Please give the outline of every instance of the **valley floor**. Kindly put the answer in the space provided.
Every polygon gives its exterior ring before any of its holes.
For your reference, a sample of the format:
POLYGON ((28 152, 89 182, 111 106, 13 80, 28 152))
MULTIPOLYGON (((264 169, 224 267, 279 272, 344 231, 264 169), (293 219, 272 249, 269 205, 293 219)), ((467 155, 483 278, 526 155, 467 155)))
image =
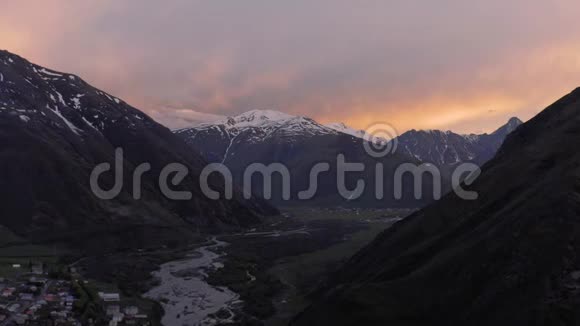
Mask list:
MULTIPOLYGON (((217 325, 234 321, 240 325, 259 325, 274 326, 285 325, 309 303, 309 294, 350 257, 368 243, 379 233, 409 214, 411 210, 291 208, 283 210, 282 215, 269 220, 261 227, 241 233, 223 235, 209 239, 200 236, 187 247, 177 248, 164 247, 114 253, 93 257, 64 258, 53 248, 34 247, 18 245, 2 248, 0 254, 0 274, 9 274, 11 264, 20 263, 24 266, 30 260, 21 256, 46 255, 54 261, 54 266, 72 266, 99 291, 121 293, 121 306, 137 306, 140 312, 150 317, 153 325, 217 325)), ((35 260, 46 262, 51 260, 42 257, 35 260)))
POLYGON ((243 302, 242 309, 238 313, 238 318, 247 324, 264 324, 268 326, 287 325, 291 318, 304 309, 309 302, 309 294, 314 290, 343 263, 375 237, 379 233, 409 214, 412 210, 332 209, 293 208, 284 210, 283 218, 274 219, 263 227, 246 233, 220 237, 230 246, 224 247, 225 253, 224 267, 210 273, 209 282, 217 286, 225 286, 239 295, 243 302))

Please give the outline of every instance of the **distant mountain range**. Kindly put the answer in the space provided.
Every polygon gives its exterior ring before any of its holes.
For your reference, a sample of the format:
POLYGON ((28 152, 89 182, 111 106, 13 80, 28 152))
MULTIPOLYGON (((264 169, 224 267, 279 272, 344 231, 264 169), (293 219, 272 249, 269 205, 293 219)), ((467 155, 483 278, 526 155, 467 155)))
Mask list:
MULTIPOLYGON (((170 131, 123 101, 91 86, 75 75, 58 72, 33 64, 18 56, 5 51, 0 51, 0 185, 0 224, 22 237, 37 241, 66 239, 87 246, 104 247, 111 246, 135 246, 180 238, 176 235, 203 229, 221 229, 258 224, 262 214, 276 213, 275 209, 260 201, 246 201, 237 194, 235 200, 213 201, 202 195, 197 177, 207 162, 170 131), (103 162, 114 164, 114 152, 117 147, 124 148, 124 187, 120 195, 112 200, 100 200, 90 191, 89 178, 92 168, 103 162), (161 194, 158 181, 161 169, 169 163, 178 162, 188 167, 190 174, 176 189, 192 191, 193 199, 186 201, 170 201, 161 194), (134 200, 132 195, 133 171, 136 166, 145 162, 151 163, 151 170, 143 176, 143 200, 134 200)), ((102 176, 102 185, 112 186, 114 178, 111 172, 102 176)), ((214 177, 209 183, 217 189, 223 188, 223 182, 214 177)))
POLYGON ((398 139, 398 143, 399 149, 408 155, 412 156, 423 162, 432 163, 438 166, 444 166, 451 167, 464 162, 471 162, 482 165, 493 157, 503 142, 506 136, 522 124, 522 121, 514 117, 491 134, 474 134, 464 135, 455 133, 450 131, 430 130, 412 130, 404 133, 398 139))
MULTIPOLYGON (((514 117, 492 134, 473 135, 462 135, 447 131, 421 131, 411 130, 399 136, 396 140, 398 149, 395 155, 389 155, 379 160, 374 160, 362 151, 366 131, 353 129, 341 123, 323 125, 307 117, 289 115, 284 113, 270 110, 254 110, 232 117, 223 117, 200 123, 192 127, 173 131, 190 145, 193 151, 199 152, 207 161, 223 163, 232 169, 236 180, 241 183, 244 169, 252 163, 282 163, 300 176, 292 183, 300 185, 296 190, 306 188, 302 174, 308 175, 307 168, 318 162, 333 162, 340 153, 351 154, 348 161, 367 163, 370 168, 378 161, 392 168, 406 162, 421 163, 431 163, 441 168, 448 190, 450 170, 464 161, 482 165, 493 156, 507 135, 522 123, 514 117)), ((320 198, 301 204, 320 205, 370 205, 373 200, 347 201, 336 195, 335 174, 331 173, 320 178, 327 187, 320 191, 320 198)), ((428 195, 426 199, 417 201, 412 200, 396 203, 391 200, 377 201, 371 205, 383 206, 402 205, 421 206, 431 201, 433 197, 428 195)), ((371 185, 374 181, 372 175, 367 173, 365 180, 371 185)), ((371 135, 366 135, 366 139, 372 139, 371 135)), ((255 191, 261 192, 258 186, 255 191)))
MULTIPOLYGON (((536 325, 579 325, 580 281, 580 155, 580 87, 564 97, 510 134, 495 157, 485 165, 482 175, 468 189, 480 193, 476 201, 462 200, 453 193, 398 223, 384 232, 348 262, 315 296, 314 303, 291 324, 296 326, 321 324, 336 325, 483 325, 489 326, 536 325)), ((497 133, 508 133, 518 122, 514 121, 497 133)))

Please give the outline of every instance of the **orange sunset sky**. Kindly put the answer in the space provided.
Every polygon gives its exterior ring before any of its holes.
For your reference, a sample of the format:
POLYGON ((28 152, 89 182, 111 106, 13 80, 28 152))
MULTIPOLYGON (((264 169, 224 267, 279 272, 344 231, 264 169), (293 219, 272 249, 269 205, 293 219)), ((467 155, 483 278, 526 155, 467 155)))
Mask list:
POLYGON ((259 1, 133 0, 62 0, 40 1, 0 1, 0 47, 49 68, 78 74, 90 83, 125 100, 171 128, 185 127, 195 119, 195 111, 231 116, 253 109, 273 109, 299 115, 307 115, 323 123, 340 121, 361 129, 374 122, 387 121, 401 132, 410 129, 449 129, 459 132, 490 132, 513 115, 526 120, 580 84, 580 2, 568 0, 514 0, 462 1, 370 0, 360 1, 328 0, 259 1))

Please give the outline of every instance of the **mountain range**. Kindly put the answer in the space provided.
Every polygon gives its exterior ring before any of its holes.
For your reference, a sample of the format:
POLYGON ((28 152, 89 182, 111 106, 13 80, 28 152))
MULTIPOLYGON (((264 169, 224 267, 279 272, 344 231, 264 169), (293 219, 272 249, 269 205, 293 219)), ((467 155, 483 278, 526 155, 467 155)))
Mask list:
MULTIPOLYGON (((242 182, 245 168, 253 163, 282 163, 298 176, 292 179, 296 191, 304 189, 307 185, 303 176, 308 174, 308 169, 317 162, 335 162, 338 154, 345 154, 348 162, 363 162, 368 167, 374 166, 379 162, 387 165, 388 174, 403 163, 430 163, 439 167, 443 176, 444 187, 449 190, 451 170, 461 163, 468 162, 481 165, 493 156, 507 135, 522 123, 518 118, 512 118, 503 126, 491 134, 463 135, 447 131, 432 130, 428 131, 411 130, 399 136, 393 141, 396 145, 396 152, 376 160, 363 152, 363 141, 382 141, 362 130, 353 129, 342 123, 321 124, 310 118, 301 116, 295 116, 271 110, 253 110, 233 117, 223 117, 198 123, 190 128, 175 130, 175 134, 183 138, 193 151, 198 152, 208 161, 223 163, 231 169, 238 183, 242 182)), ((433 196, 427 196, 423 199, 398 201, 390 200, 374 200, 370 195, 359 200, 346 200, 337 194, 334 186, 337 174, 330 173, 320 176, 322 184, 328 185, 319 191, 319 196, 314 200, 300 203, 308 205, 370 205, 387 207, 398 206, 418 207, 432 201, 433 196)), ((374 184, 374 175, 367 172, 363 178, 367 184, 374 184)), ((259 186, 253 187, 258 194, 262 191, 259 186)), ((274 204, 288 204, 288 202, 275 201, 274 204)), ((351 176, 351 184, 357 181, 351 176)))

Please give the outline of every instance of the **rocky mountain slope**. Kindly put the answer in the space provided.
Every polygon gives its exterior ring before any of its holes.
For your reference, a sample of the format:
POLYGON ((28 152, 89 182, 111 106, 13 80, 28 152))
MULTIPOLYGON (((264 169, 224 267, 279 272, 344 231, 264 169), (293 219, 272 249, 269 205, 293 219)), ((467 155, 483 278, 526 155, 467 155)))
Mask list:
POLYGON ((496 156, 485 165, 483 173, 477 181, 467 188, 480 193, 476 201, 465 201, 452 194, 418 212, 386 231, 349 261, 330 283, 320 290, 313 305, 295 319, 292 325, 313 325, 317 324, 346 325, 578 325, 580 317, 580 223, 578 216, 580 209, 580 153, 577 149, 580 142, 580 89, 576 89, 510 134, 496 156))
MULTIPOLYGON (((169 130, 121 100, 91 86, 76 76, 46 69, 8 52, 0 50, 0 199, 0 224, 29 239, 41 240, 47 238, 71 237, 82 242, 88 241, 87 234, 114 234, 123 229, 131 229, 130 234, 125 234, 125 243, 147 241, 145 233, 139 234, 138 229, 151 228, 154 234, 162 234, 164 229, 210 229, 251 225, 259 222, 259 215, 276 211, 265 204, 245 200, 211 201, 201 194, 198 180, 199 172, 207 162, 169 130), (124 186, 120 195, 112 200, 99 200, 90 190, 89 177, 93 168, 104 161, 114 165, 114 151, 119 147, 124 149, 124 186), (193 199, 185 201, 170 201, 160 191, 158 182, 161 169, 174 161, 188 166, 189 176, 173 189, 192 191, 193 199), (144 162, 151 163, 151 171, 144 174, 142 200, 134 200, 132 195, 133 173, 136 166, 144 162)), ((113 173, 102 175, 103 188, 113 185, 113 173)), ((218 189, 224 185, 222 180, 215 178, 209 182, 218 189)))

